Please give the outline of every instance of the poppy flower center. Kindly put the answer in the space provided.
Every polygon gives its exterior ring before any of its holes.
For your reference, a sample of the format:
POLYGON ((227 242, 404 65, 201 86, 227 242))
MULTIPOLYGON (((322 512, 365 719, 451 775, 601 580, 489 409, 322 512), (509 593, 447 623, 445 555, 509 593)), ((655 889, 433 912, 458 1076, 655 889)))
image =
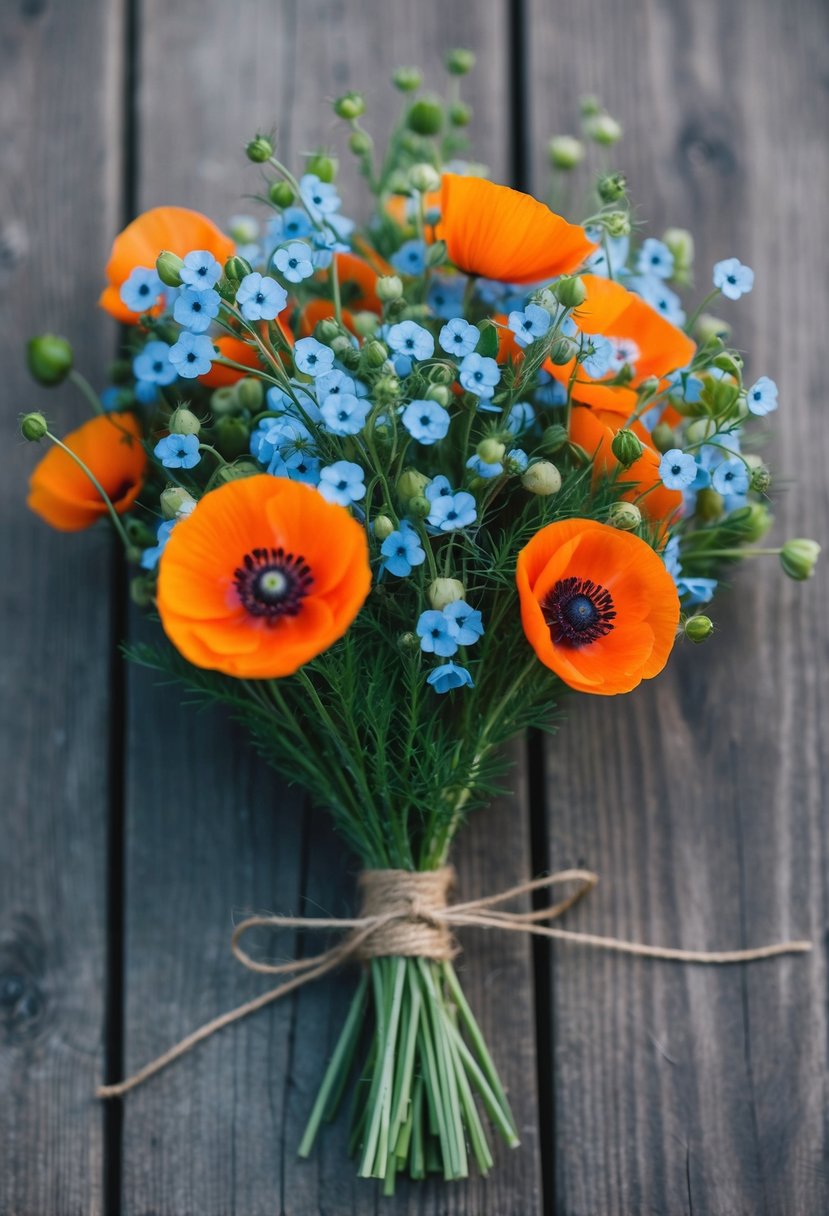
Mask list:
POLYGON ((298 616, 302 601, 308 593, 313 582, 313 575, 303 556, 286 553, 281 547, 274 549, 257 548, 244 556, 243 563, 234 573, 234 584, 241 603, 250 615, 264 619, 268 625, 274 625, 282 616, 298 616))
POLYGON ((542 604, 542 611, 555 644, 573 647, 580 647, 596 641, 611 631, 616 613, 611 595, 605 588, 588 579, 569 577, 557 582, 542 604))

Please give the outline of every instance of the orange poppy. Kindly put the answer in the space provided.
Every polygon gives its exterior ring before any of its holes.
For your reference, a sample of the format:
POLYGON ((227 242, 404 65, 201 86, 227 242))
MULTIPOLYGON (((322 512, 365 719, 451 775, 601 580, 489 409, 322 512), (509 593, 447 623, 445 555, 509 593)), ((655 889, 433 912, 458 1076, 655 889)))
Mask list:
POLYGON ((664 668, 673 645, 679 618, 679 601, 674 582, 659 555, 639 537, 591 520, 571 519, 544 526, 518 554, 516 577, 524 632, 539 659, 573 689, 607 696, 632 690, 644 679, 652 678, 664 668))
POLYGON ((220 231, 213 222, 199 212, 175 206, 162 206, 145 211, 129 224, 115 239, 105 273, 109 283, 99 298, 99 305, 118 320, 127 323, 135 322, 139 315, 126 307, 120 297, 120 289, 136 267, 154 268, 159 253, 168 250, 181 257, 195 250, 208 250, 219 262, 223 262, 234 252, 234 242, 220 231))
POLYGON ((382 314, 382 304, 377 295, 376 288, 378 275, 367 261, 351 253, 339 253, 335 255, 339 282, 343 299, 352 311, 368 311, 378 314, 382 314))
MULTIPOLYGON (((683 497, 681 491, 669 490, 663 485, 659 473, 660 458, 645 427, 635 421, 630 427, 644 445, 640 458, 619 474, 618 485, 626 488, 621 496, 625 501, 635 502, 645 517, 660 524, 661 535, 682 510, 683 497)), ((572 409, 570 423, 570 438, 594 459, 594 483, 603 475, 614 472, 620 466, 611 448, 614 436, 626 420, 618 413, 577 406, 572 409)))
MULTIPOLYGON (((132 506, 141 488, 147 461, 138 420, 134 413, 107 413, 93 417, 62 440, 93 473, 119 513, 124 513, 132 506)), ((31 474, 28 504, 31 509, 55 529, 68 532, 83 530, 107 514, 108 508, 88 476, 69 454, 56 446, 52 446, 31 474)))
POLYGON ((160 561, 157 604, 164 629, 173 644, 191 664, 241 678, 270 678, 288 675, 331 646, 353 622, 369 593, 371 579, 365 530, 341 507, 327 502, 313 487, 264 474, 229 482, 205 495, 193 512, 175 526, 160 561))
MULTIPOLYGON (((586 300, 573 312, 574 322, 584 333, 631 342, 635 345, 634 373, 629 386, 616 386, 589 380, 585 372, 580 371, 572 393, 573 399, 580 403, 618 412, 627 416, 635 411, 638 399, 634 389, 647 378, 654 377, 661 380, 669 373, 688 365, 695 352, 695 344, 685 333, 669 322, 643 299, 617 282, 594 275, 586 274, 581 276, 587 291, 586 300)), ((576 364, 573 360, 563 365, 556 365, 549 361, 543 366, 560 382, 568 384, 576 364)))
POLYGON ((547 281, 576 269, 597 246, 586 237, 582 227, 570 224, 531 196, 480 178, 445 174, 442 179, 440 237, 446 241, 450 260, 463 272, 512 283, 533 283, 547 281))

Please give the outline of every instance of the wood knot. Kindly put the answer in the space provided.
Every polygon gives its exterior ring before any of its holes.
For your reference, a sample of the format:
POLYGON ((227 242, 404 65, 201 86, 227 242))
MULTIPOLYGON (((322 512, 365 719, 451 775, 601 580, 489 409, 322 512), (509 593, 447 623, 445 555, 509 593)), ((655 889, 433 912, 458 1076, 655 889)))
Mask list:
POLYGON ((29 916, 14 917, 12 925, 0 937, 0 1026, 8 1042, 13 1042, 36 1037, 41 1031, 46 1014, 47 1002, 43 981, 45 961, 45 949, 41 933, 37 925, 29 916))
POLYGON ((376 917, 380 923, 367 939, 360 944, 357 953, 363 958, 392 956, 421 957, 445 962, 456 956, 458 948, 446 922, 440 915, 446 908, 449 893, 455 882, 455 870, 447 866, 435 871, 415 872, 400 870, 368 870, 361 873, 358 880, 362 901, 360 916, 367 918, 376 917))

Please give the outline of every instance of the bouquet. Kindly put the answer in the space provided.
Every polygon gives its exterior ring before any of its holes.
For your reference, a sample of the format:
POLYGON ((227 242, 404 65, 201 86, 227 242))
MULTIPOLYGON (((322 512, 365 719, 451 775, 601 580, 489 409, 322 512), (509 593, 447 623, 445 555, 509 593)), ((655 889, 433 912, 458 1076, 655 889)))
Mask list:
MULTIPOLYGON (((511 1146, 519 1137, 493 1058, 455 974, 453 928, 469 922, 522 929, 543 914, 502 913, 497 897, 451 906, 451 844, 469 814, 487 804, 509 768, 503 745, 522 730, 553 730, 565 692, 619 695, 662 672, 678 639, 701 643, 714 628, 704 608, 738 559, 775 553, 792 579, 811 575, 819 547, 806 538, 764 548, 771 473, 754 446, 779 394, 768 376, 744 379, 744 365, 709 306, 750 292, 754 273, 732 256, 714 266, 712 289, 688 316, 680 293, 692 289, 693 237, 675 228, 658 240, 634 230, 624 176, 604 171, 577 219, 568 221, 540 200, 487 180, 485 167, 462 158, 468 111, 459 91, 474 56, 450 52, 448 100, 420 93, 417 72, 399 71, 402 114, 381 157, 363 123, 365 100, 352 91, 333 102, 374 203, 364 226, 343 215, 333 156, 316 151, 295 177, 272 136, 257 134, 245 151, 261 171, 262 221, 236 216, 226 234, 199 212, 162 206, 140 215, 115 239, 100 304, 126 325, 123 356, 99 396, 75 368, 67 341, 45 334, 29 344, 30 370, 43 385, 73 379, 92 405, 91 420, 60 439, 40 411, 21 419, 24 437, 52 445, 32 473, 29 504, 49 525, 70 532, 107 520, 124 546, 133 599, 159 621, 158 644, 131 647, 129 657, 179 681, 198 698, 230 706, 264 756, 322 805, 361 866, 362 908, 344 941, 312 960, 269 969, 243 952, 239 925, 234 949, 251 967, 297 973, 268 999, 355 956, 365 964, 298 1149, 309 1154, 320 1127, 351 1091, 351 1144, 361 1176, 382 1179, 389 1193, 399 1172, 459 1179, 493 1165, 487 1122, 511 1146)), ((619 126, 590 98, 583 108, 584 134, 607 149, 619 126)), ((562 136, 550 145, 556 191, 584 152, 582 142, 562 136)))

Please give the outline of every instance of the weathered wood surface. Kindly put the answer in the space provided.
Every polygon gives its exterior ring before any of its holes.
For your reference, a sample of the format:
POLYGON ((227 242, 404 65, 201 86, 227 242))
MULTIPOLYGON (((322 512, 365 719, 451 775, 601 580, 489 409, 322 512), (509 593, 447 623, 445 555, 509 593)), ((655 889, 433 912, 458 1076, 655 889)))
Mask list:
MULTIPOLYGON (((537 1058, 532 955, 526 943, 469 934, 464 978, 507 1078, 525 1141, 485 1183, 405 1189, 389 1203, 355 1180, 336 1127, 306 1164, 293 1152, 350 986, 343 974, 219 1036, 104 1116, 89 1095, 107 1065, 137 1067, 195 1025, 263 987, 230 962, 227 941, 234 910, 343 911, 350 905, 350 862, 296 794, 285 792, 220 715, 197 714, 143 671, 112 679, 117 609, 105 536, 51 536, 21 505, 29 459, 13 435, 16 412, 38 398, 21 371, 20 342, 43 326, 65 330, 100 383, 113 334, 92 308, 107 247, 122 212, 164 202, 199 206, 222 223, 258 181, 240 149, 255 128, 275 126, 287 159, 336 137, 325 99, 353 85, 367 92, 373 130, 381 136, 393 117, 386 72, 393 63, 418 62, 435 81, 445 45, 473 45, 480 60, 471 84, 477 153, 503 181, 518 172, 543 191, 545 136, 574 125, 579 93, 597 91, 627 127, 621 160, 649 228, 685 222, 697 233, 700 282, 715 259, 735 253, 757 269, 756 293, 728 311, 756 372, 777 378, 783 402, 773 464, 799 484, 777 500, 778 535, 825 535, 829 511, 821 382, 827 267, 819 214, 826 187, 825 10, 814 0, 627 4, 483 0, 473 5, 345 0, 132 2, 20 0, 0 12, 0 273, 7 306, 1 335, 7 378, 3 460, 2 682, 0 840, 0 1215, 9 1216, 228 1214, 453 1213, 473 1216, 812 1215, 829 1205, 826 990, 827 842, 821 819, 826 767, 826 566, 813 584, 799 588, 758 564, 717 607, 720 636, 679 659, 662 681, 622 702, 581 701, 545 759, 546 813, 537 779, 531 817, 524 765, 513 801, 480 816, 464 835, 457 859, 465 892, 489 890, 543 864, 587 863, 602 872, 602 886, 568 923, 667 944, 732 945, 809 934, 820 947, 812 957, 718 972, 617 959, 568 947, 537 951, 539 1037, 537 1058), (110 873, 125 881, 108 909, 110 873)), ((64 390, 44 402, 62 429, 83 413, 64 390)), ((344 152, 344 190, 357 185, 344 152)))

